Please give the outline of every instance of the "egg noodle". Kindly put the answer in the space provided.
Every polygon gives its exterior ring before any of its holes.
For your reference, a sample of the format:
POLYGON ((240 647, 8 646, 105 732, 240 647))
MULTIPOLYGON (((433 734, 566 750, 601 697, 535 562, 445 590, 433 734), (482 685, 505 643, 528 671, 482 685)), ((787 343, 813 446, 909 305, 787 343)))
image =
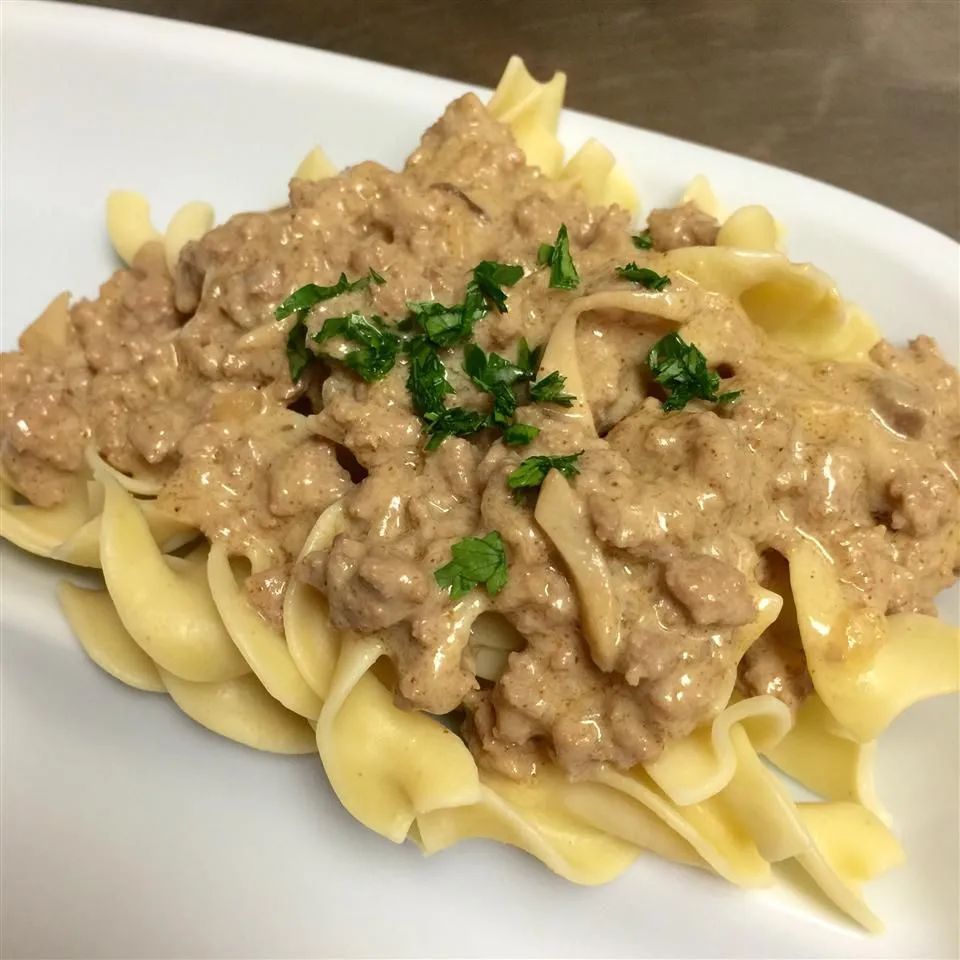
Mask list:
MULTIPOLYGON (((179 516, 163 503, 164 476, 123 469, 91 440, 56 503, 38 504, 7 467, 0 486, 2 536, 30 553, 102 572, 100 590, 61 583, 59 600, 83 649, 106 673, 140 690, 167 694, 184 713, 213 732, 260 750, 289 754, 318 754, 337 797, 358 821, 397 844, 409 838, 429 855, 471 836, 519 846, 571 882, 597 885, 618 876, 644 851, 709 870, 744 888, 769 885, 777 865, 795 861, 838 908, 871 932, 882 928, 861 894, 864 882, 901 862, 904 855, 873 789, 875 740, 898 714, 917 701, 958 689, 958 631, 926 613, 855 603, 831 554, 813 537, 795 537, 783 546, 787 580, 750 581, 743 594, 748 613, 722 635, 734 671, 716 686, 698 724, 639 762, 594 757, 574 774, 547 749, 526 777, 482 761, 454 728, 397 691, 403 672, 383 631, 336 626, 330 609, 337 598, 302 577, 290 577, 275 618, 262 615, 243 586, 245 576, 266 570, 275 559, 201 533, 189 516, 179 516), (764 635, 791 620, 813 688, 798 704, 736 683, 736 666, 764 635), (795 802, 785 776, 821 798, 813 802, 795 802)), ((719 221, 714 243, 676 246, 656 254, 655 273, 675 279, 671 287, 619 283, 565 295, 540 357, 538 380, 558 373, 570 404, 556 411, 582 451, 600 449, 613 421, 590 403, 591 376, 578 331, 599 315, 615 315, 622 328, 689 329, 691 295, 743 312, 757 336, 805 364, 866 364, 881 336, 865 313, 841 297, 831 279, 812 266, 787 260, 783 227, 760 205, 724 214, 706 179, 697 177, 681 200, 719 221)), ((566 571, 589 656, 600 671, 622 671, 625 626, 635 615, 622 589, 624 569, 600 531, 575 471, 548 468, 526 509, 556 567, 566 571)), ((531 166, 593 205, 637 212, 640 202, 624 171, 605 147, 591 139, 566 161, 556 134, 564 93, 564 74, 538 84, 514 56, 486 110, 509 130, 531 166)), ((151 222, 148 201, 137 193, 117 191, 107 201, 107 230, 118 256, 130 265, 152 244, 172 274, 187 249, 214 227, 213 210, 202 202, 182 206, 162 233, 151 222)), ((452 595, 444 609, 445 648, 470 651, 477 685, 496 682, 522 646, 494 615, 494 586, 452 595)), ((72 341, 69 297, 62 293, 21 336, 21 349, 59 364, 72 341)), ((354 522, 341 489, 296 546, 292 562, 328 555, 354 522)), ((263 413, 256 429, 291 446, 310 434, 306 415, 278 406, 263 413)), ((296 178, 309 186, 339 175, 319 148, 297 168, 296 178)), ((560 239, 541 254, 549 265, 557 262, 560 239)), ((270 328, 287 337, 292 318, 280 318, 270 328)), ((850 413, 849 432, 869 429, 850 413)), ((839 415, 810 408, 810 417, 839 415)), ((473 738, 483 739, 478 713, 473 738)), ((255 326, 245 337, 268 336, 255 326)))

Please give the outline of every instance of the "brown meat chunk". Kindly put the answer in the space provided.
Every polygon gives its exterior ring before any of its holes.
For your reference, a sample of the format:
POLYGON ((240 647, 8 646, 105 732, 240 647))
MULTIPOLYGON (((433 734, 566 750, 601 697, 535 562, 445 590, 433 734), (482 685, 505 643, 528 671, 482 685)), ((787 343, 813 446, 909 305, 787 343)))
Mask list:
POLYGON ((688 202, 676 207, 653 209, 648 218, 648 227, 654 249, 662 252, 682 247, 715 245, 719 225, 716 219, 703 211, 693 202, 688 202))

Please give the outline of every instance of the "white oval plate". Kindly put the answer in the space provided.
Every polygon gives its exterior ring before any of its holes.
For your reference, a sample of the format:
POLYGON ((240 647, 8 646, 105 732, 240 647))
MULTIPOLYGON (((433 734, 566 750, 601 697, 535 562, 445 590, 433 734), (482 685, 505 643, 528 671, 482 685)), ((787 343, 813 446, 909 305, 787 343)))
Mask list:
MULTIPOLYGON (((889 924, 886 936, 871 939, 825 908, 783 891, 745 893, 705 874, 646 857, 616 883, 594 890, 567 885, 529 857, 506 847, 475 841, 425 861, 410 844, 396 847, 356 825, 333 797, 317 760, 264 756, 206 733, 161 698, 125 689, 88 663, 57 611, 52 586, 62 571, 4 546, 2 666, 2 951, 5 956, 553 956, 926 957, 955 955, 957 944, 957 701, 928 702, 897 722, 882 740, 878 782, 909 854, 908 864, 870 887, 870 901, 889 924)), ((2 311, 5 348, 58 290, 89 296, 115 266, 104 229, 103 198, 115 186, 141 190, 153 201, 159 224, 187 199, 212 201, 221 217, 282 202, 287 178, 308 149, 320 142, 339 166, 371 158, 396 166, 448 101, 463 92, 461 84, 243 35, 67 5, 3 1, 2 311)), ((648 207, 671 202, 694 173, 707 172, 725 203, 766 202, 789 227, 791 254, 820 264, 899 341, 924 330, 957 355, 958 247, 944 236, 868 201, 793 174, 684 142, 575 113, 564 114, 561 135, 570 148, 596 135, 625 162, 648 207)))

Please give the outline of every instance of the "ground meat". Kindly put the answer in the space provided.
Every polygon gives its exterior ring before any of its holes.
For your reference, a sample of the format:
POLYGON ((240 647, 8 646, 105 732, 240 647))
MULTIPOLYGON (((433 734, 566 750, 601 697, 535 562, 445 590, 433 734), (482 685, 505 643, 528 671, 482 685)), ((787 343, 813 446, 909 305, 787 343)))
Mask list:
POLYGON ((654 250, 667 251, 681 247, 696 246, 711 246, 715 244, 719 228, 718 220, 704 212, 694 202, 688 202, 676 207, 656 209, 652 210, 648 217, 648 227, 654 250))
POLYGON ((741 662, 738 681, 741 691, 748 696, 771 695, 779 699, 794 711, 814 690, 799 641, 791 643, 776 634, 767 633, 751 646, 741 662))
MULTIPOLYGON (((901 349, 879 342, 865 361, 812 363, 774 343, 732 301, 673 272, 663 315, 627 311, 635 288, 616 277, 615 267, 635 259, 657 270, 664 250, 715 243, 718 223, 691 203, 650 213, 652 253, 636 251, 626 211, 589 206, 577 188, 529 166, 510 134, 471 94, 451 104, 398 172, 364 162, 320 181, 294 180, 284 207, 236 216, 185 247, 170 277, 160 245, 152 245, 67 314, 62 300, 14 353, 0 357, 0 459, 5 480, 37 506, 51 506, 83 486, 88 443, 117 469, 161 486, 158 504, 252 563, 246 594, 271 624, 281 626, 284 588, 290 574, 323 591, 335 627, 376 638, 393 663, 395 700, 403 707, 442 714, 463 710, 465 737, 482 764, 513 777, 526 777, 551 760, 578 778, 605 762, 623 768, 655 759, 665 744, 708 722, 727 703, 735 679, 747 694, 772 693, 794 706, 810 691, 783 555, 801 538, 814 539, 829 554, 848 600, 871 611, 926 610, 960 567, 960 395, 957 374, 927 337, 901 349), (354 343, 314 339, 330 318, 357 312, 395 326, 408 316, 410 300, 462 304, 475 267, 484 259, 522 266, 523 274, 472 328, 476 345, 512 363, 522 347, 541 347, 580 297, 604 296, 576 319, 575 346, 586 408, 529 402, 529 386, 520 385, 515 420, 539 431, 526 446, 505 447, 498 424, 425 450, 424 419, 411 398, 409 357, 401 350, 386 377, 367 383, 341 360, 354 343), (577 458, 567 482, 583 523, 598 590, 607 591, 612 650, 598 667, 586 638, 595 615, 535 513, 538 493, 509 487, 511 473, 530 456, 577 458), (695 400, 670 412, 645 360, 652 343, 673 329, 696 345, 740 398, 731 405, 695 400), (499 532, 509 569, 502 591, 477 588, 455 603, 436 579, 458 542, 499 532), (300 286, 371 276, 384 278, 323 301, 303 316, 276 317, 276 306, 300 286), (537 253, 565 225, 580 281, 575 291, 553 288, 537 253), (479 680, 470 641, 474 616, 506 620, 517 641, 497 650, 479 680), (784 597, 782 614, 738 664, 740 627, 752 621, 758 583, 784 597), (340 500, 344 527, 332 543, 294 563, 317 516, 340 500), (289 335, 304 320, 307 367, 294 382, 287 353, 289 335)), ((442 402, 490 417, 492 401, 463 371, 463 344, 440 350, 449 389, 442 402)))
POLYGON ((283 630, 283 601, 290 574, 290 565, 285 563, 276 565, 254 574, 249 575, 244 582, 244 588, 248 599, 269 624, 278 630, 283 630))
POLYGON ((753 604, 749 595, 745 576, 737 569, 706 555, 674 557, 666 566, 665 581, 669 590, 684 606, 695 623, 702 625, 738 626, 748 622, 755 616, 753 604))

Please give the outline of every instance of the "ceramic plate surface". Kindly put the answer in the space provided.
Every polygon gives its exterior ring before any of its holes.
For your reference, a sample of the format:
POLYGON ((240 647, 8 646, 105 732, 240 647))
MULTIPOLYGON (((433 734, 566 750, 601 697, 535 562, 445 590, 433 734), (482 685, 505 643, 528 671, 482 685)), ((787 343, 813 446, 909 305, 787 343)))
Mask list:
MULTIPOLYGON (((869 900, 889 926, 886 935, 872 939, 820 904, 785 891, 742 892, 712 876, 645 856, 620 879, 601 889, 569 886, 525 854, 492 843, 471 842, 427 860, 412 845, 394 846, 356 824, 331 794, 318 759, 263 756, 196 727, 165 699, 125 688, 92 666, 73 639, 54 602, 54 583, 65 571, 2 545, 2 938, 6 957, 481 956, 956 957, 958 884, 958 713, 955 699, 926 702, 897 721, 881 740, 878 782, 909 856, 907 864, 870 886, 869 900)), ((189 199, 212 201, 219 217, 282 203, 287 179, 306 151, 319 142, 338 166, 370 158, 395 166, 449 101, 465 90, 457 83, 248 36, 99 10, 3 0, 2 15, 2 336, 4 349, 59 290, 90 296, 115 266, 104 228, 104 197, 112 187, 131 187, 150 197, 158 223, 189 199)), ((959 248, 950 239, 869 201, 790 173, 659 135, 568 111, 560 126, 568 149, 595 135, 626 164, 647 208, 670 203, 693 175, 705 171, 728 206, 764 202, 788 225, 793 259, 816 261, 899 342, 922 331, 936 335, 956 362, 959 248)), ((956 620, 955 593, 941 598, 944 612, 956 620)))

